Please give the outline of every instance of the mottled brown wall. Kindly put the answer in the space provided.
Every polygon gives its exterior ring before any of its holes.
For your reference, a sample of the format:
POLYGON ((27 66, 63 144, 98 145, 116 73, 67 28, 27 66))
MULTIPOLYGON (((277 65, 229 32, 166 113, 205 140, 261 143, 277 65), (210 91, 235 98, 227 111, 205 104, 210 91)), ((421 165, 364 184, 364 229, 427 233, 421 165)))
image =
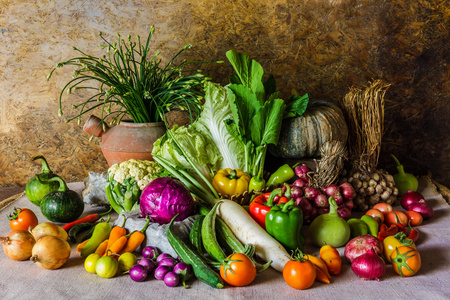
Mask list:
MULTIPOLYGON (((71 105, 83 99, 79 94, 64 98, 64 117, 58 117, 58 94, 71 75, 72 70, 63 67, 47 83, 46 76, 55 64, 76 55, 70 47, 75 45, 89 53, 99 53, 98 30, 111 37, 117 33, 146 36, 151 25, 157 26, 152 49, 161 49, 161 58, 168 58, 189 42, 194 46, 186 55, 187 59, 226 60, 224 52, 233 48, 248 54, 262 64, 267 73, 273 73, 284 97, 290 95, 292 89, 326 100, 339 101, 352 85, 364 84, 373 79, 382 79, 392 84, 387 94, 386 131, 380 165, 394 172, 392 161, 386 158, 389 153, 396 153, 410 173, 425 174, 429 171, 438 182, 450 185, 449 130, 450 109, 449 101, 449 36, 450 20, 449 1, 417 0, 375 1, 363 0, 269 1, 225 1, 221 0, 177 1, 98 0, 94 1, 62 0, 51 1, 11 0, 0 0, 0 186, 23 186, 31 175, 39 170, 39 166, 29 161, 34 155, 41 154, 47 158, 51 167, 68 181, 81 180, 86 177, 89 170, 100 172, 107 170, 106 162, 102 156, 97 141, 89 142, 87 136, 76 122, 65 123, 65 119, 76 115, 71 105)), ((232 70, 228 64, 206 66, 203 70, 215 81, 225 84, 232 70)))

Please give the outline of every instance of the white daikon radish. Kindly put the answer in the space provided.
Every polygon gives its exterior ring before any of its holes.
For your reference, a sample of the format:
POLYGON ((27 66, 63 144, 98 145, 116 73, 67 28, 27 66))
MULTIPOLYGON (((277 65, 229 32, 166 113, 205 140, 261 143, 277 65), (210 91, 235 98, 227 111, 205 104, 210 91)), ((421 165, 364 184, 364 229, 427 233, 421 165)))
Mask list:
POLYGON ((278 271, 282 273, 284 266, 289 260, 290 256, 281 244, 264 230, 247 212, 242 206, 231 200, 222 200, 217 209, 217 213, 233 232, 240 241, 244 244, 251 244, 255 246, 255 252, 258 257, 266 262, 273 260, 271 266, 278 271))

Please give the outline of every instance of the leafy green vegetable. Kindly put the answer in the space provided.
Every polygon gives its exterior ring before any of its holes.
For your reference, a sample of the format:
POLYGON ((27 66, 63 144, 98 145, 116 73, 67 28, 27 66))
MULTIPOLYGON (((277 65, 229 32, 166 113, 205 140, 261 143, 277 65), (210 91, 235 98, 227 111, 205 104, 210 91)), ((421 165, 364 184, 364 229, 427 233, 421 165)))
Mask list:
POLYGON ((220 158, 220 154, 215 144, 209 136, 205 135, 198 131, 193 126, 185 127, 179 127, 175 125, 170 131, 170 134, 167 133, 154 143, 152 154, 157 155, 170 161, 178 167, 190 170, 193 169, 188 160, 189 159, 193 162, 207 180, 211 181, 213 176, 218 169, 217 165, 220 158), (178 146, 182 149, 184 153, 181 153, 175 146, 174 138, 178 146))
POLYGON ((222 158, 219 163, 219 169, 228 168, 244 170, 244 150, 240 141, 230 134, 227 129, 226 120, 233 118, 229 103, 226 88, 211 82, 206 82, 204 87, 205 91, 205 102, 200 116, 192 126, 198 131, 211 138, 218 149, 222 158))
POLYGON ((233 115, 233 119, 226 122, 230 133, 240 140, 245 150, 245 167, 243 170, 252 176, 261 176, 264 165, 268 144, 277 144, 281 128, 282 121, 286 105, 284 100, 280 99, 277 92, 273 93, 267 98, 265 86, 271 91, 273 91, 274 82, 272 76, 266 84, 263 81, 264 73, 263 69, 259 63, 250 59, 247 55, 231 50, 226 53, 227 57, 237 73, 230 78, 231 83, 228 87, 231 110, 233 115))

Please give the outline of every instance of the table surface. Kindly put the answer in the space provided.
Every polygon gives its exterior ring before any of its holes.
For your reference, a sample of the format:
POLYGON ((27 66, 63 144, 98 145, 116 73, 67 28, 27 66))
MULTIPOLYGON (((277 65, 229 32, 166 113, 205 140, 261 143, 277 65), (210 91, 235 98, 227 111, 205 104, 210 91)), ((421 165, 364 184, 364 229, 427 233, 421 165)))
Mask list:
MULTIPOLYGON (((296 299, 300 297, 306 299, 450 299, 450 263, 448 247, 450 243, 450 207, 432 186, 421 187, 420 191, 435 211, 434 219, 425 222, 419 227, 420 237, 417 246, 422 258, 422 267, 418 274, 412 277, 402 278, 393 271, 392 266, 387 266, 386 274, 378 281, 366 281, 359 278, 351 271, 350 265, 343 256, 343 247, 338 249, 343 259, 342 273, 333 277, 330 284, 315 282, 311 288, 306 290, 296 290, 288 286, 280 273, 271 268, 259 274, 253 283, 246 287, 226 287, 222 289, 215 289, 197 280, 189 280, 190 289, 186 289, 181 286, 174 288, 166 287, 163 282, 150 278, 143 282, 134 282, 125 274, 107 280, 85 271, 83 265, 84 261, 76 251, 73 244, 70 260, 58 270, 45 270, 29 261, 11 261, 1 250, 0 257, 0 267, 2 274, 0 281, 1 299, 141 299, 145 298, 158 299, 209 299, 216 297, 223 299, 296 299)), ((40 222, 46 221, 37 207, 31 204, 25 196, 21 196, 0 211, 0 219, 5 220, 14 207, 26 207, 32 209, 37 215, 40 222)), ((4 220, 0 225, 0 232, 4 236, 10 232, 9 223, 4 220)), ((84 188, 82 183, 70 183, 68 187, 79 192, 84 188)), ((86 205, 83 216, 94 212, 97 208, 86 205)), ((317 254, 318 249, 307 245, 305 251, 311 254, 317 254)))

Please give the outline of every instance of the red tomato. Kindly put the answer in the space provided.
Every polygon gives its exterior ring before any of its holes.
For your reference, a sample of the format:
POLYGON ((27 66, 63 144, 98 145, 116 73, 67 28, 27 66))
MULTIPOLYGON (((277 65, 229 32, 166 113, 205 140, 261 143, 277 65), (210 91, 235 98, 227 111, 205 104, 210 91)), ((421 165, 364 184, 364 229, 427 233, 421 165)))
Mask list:
POLYGON ((227 257, 222 263, 220 269, 220 274, 223 279, 229 284, 233 286, 245 286, 251 283, 255 279, 256 275, 256 268, 254 264, 246 254, 240 253, 234 253, 227 257))
POLYGON ((384 213, 392 212, 393 210, 393 208, 390 204, 386 203, 381 203, 381 202, 376 204, 372 207, 375 209, 379 209, 378 210, 384 213))
POLYGON ((296 289, 302 290, 307 289, 312 286, 316 278, 316 267, 308 260, 289 260, 285 265, 283 269, 283 277, 286 283, 290 286, 296 289))
POLYGON ((393 211, 391 212, 385 213, 385 224, 389 226, 393 224, 402 224, 403 226, 407 226, 408 222, 408 218, 406 214, 404 212, 398 211, 393 211))
POLYGON ((419 213, 415 211, 406 211, 405 213, 408 218, 408 220, 411 226, 418 226, 422 224, 423 220, 423 216, 419 213))
POLYGON ((24 230, 28 231, 30 227, 33 228, 37 225, 38 225, 38 220, 36 216, 32 210, 25 208, 14 208, 14 211, 7 217, 10 221, 10 226, 12 230, 24 230))
POLYGON ((384 223, 384 213, 378 209, 372 208, 373 209, 369 209, 365 214, 371 216, 375 219, 377 220, 378 224, 380 224, 384 223))

